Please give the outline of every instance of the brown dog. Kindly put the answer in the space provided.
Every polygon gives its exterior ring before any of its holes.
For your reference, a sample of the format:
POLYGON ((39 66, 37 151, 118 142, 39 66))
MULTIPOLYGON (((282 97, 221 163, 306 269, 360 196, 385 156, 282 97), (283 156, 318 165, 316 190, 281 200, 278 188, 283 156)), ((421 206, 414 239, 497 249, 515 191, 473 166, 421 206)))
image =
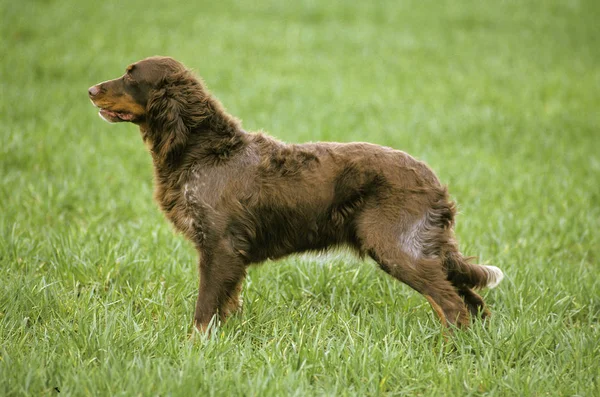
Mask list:
POLYGON ((481 297, 472 288, 497 285, 504 276, 498 267, 472 264, 459 252, 453 231, 455 206, 449 199, 446 189, 426 165, 401 151, 365 143, 333 143, 285 144, 262 134, 245 132, 237 119, 230 116, 197 78, 179 62, 167 57, 152 57, 128 66, 124 76, 89 87, 89 97, 100 110, 100 116, 110 122, 128 121, 137 124, 152 156, 155 176, 155 197, 166 216, 176 228, 191 240, 199 253, 200 287, 193 321, 199 330, 206 331, 214 315, 222 321, 239 306, 239 295, 248 265, 299 252, 321 250, 335 246, 350 246, 361 256, 367 255, 374 259, 384 271, 424 295, 444 324, 468 327, 470 314, 484 317, 489 314, 481 297))

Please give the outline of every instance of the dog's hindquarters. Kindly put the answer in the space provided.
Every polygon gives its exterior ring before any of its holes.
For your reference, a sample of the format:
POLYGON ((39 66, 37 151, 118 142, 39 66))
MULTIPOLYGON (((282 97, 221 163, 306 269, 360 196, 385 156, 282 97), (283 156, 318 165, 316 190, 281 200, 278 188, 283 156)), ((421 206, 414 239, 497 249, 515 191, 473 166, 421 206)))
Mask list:
POLYGON ((357 233, 361 245, 360 249, 369 254, 385 272, 408 285, 425 296, 443 322, 462 327, 468 326, 469 314, 485 316, 489 314, 481 297, 474 292, 472 288, 491 286, 501 279, 501 271, 494 267, 487 267, 471 264, 459 253, 453 230, 455 206, 449 199, 446 189, 440 185, 425 184, 421 189, 407 190, 397 189, 395 197, 402 203, 395 202, 389 191, 377 199, 375 205, 366 207, 357 221, 357 233))

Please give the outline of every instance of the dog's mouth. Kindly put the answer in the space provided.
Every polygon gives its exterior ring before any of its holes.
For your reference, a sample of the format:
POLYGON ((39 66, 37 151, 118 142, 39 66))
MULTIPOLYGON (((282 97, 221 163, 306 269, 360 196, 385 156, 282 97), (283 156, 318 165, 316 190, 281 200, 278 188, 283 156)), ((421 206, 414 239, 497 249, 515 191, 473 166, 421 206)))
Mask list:
POLYGON ((100 108, 99 113, 100 117, 101 117, 107 121, 114 123, 117 122, 129 121, 128 122, 134 121, 136 117, 133 113, 112 111, 105 108, 100 108))

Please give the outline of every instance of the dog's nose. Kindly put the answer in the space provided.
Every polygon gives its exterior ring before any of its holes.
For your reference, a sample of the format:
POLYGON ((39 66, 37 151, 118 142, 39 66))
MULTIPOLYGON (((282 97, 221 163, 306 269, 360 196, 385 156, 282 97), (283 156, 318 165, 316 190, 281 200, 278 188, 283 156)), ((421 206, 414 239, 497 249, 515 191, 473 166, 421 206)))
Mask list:
POLYGON ((93 86, 88 89, 89 96, 92 97, 96 96, 100 91, 100 88, 97 86, 93 86))

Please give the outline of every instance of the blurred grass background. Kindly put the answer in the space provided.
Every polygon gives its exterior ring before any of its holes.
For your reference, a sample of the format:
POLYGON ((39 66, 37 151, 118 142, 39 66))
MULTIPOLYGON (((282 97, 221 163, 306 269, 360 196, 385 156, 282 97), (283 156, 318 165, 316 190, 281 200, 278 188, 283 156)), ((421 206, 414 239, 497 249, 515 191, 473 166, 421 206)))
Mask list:
POLYGON ((0 395, 24 395, 74 395, 598 395, 600 292, 599 270, 600 184, 600 26, 598 1, 386 1, 210 2, 106 1, 94 3, 49 0, 13 2, 1 0, 0 16, 0 270, 0 395), (367 141, 402 149, 429 163, 448 186, 460 209, 457 231, 464 252, 503 269, 508 277, 496 290, 484 293, 495 316, 486 328, 480 324, 444 343, 429 305, 415 293, 366 264, 345 255, 294 257, 251 270, 246 284, 244 313, 231 319, 214 339, 187 341, 197 286, 195 253, 181 236, 174 235, 152 200, 152 165, 135 126, 102 123, 86 96, 89 85, 121 75, 127 64, 151 55, 170 55, 194 69, 231 113, 242 119, 246 130, 264 130, 284 141, 367 141))

